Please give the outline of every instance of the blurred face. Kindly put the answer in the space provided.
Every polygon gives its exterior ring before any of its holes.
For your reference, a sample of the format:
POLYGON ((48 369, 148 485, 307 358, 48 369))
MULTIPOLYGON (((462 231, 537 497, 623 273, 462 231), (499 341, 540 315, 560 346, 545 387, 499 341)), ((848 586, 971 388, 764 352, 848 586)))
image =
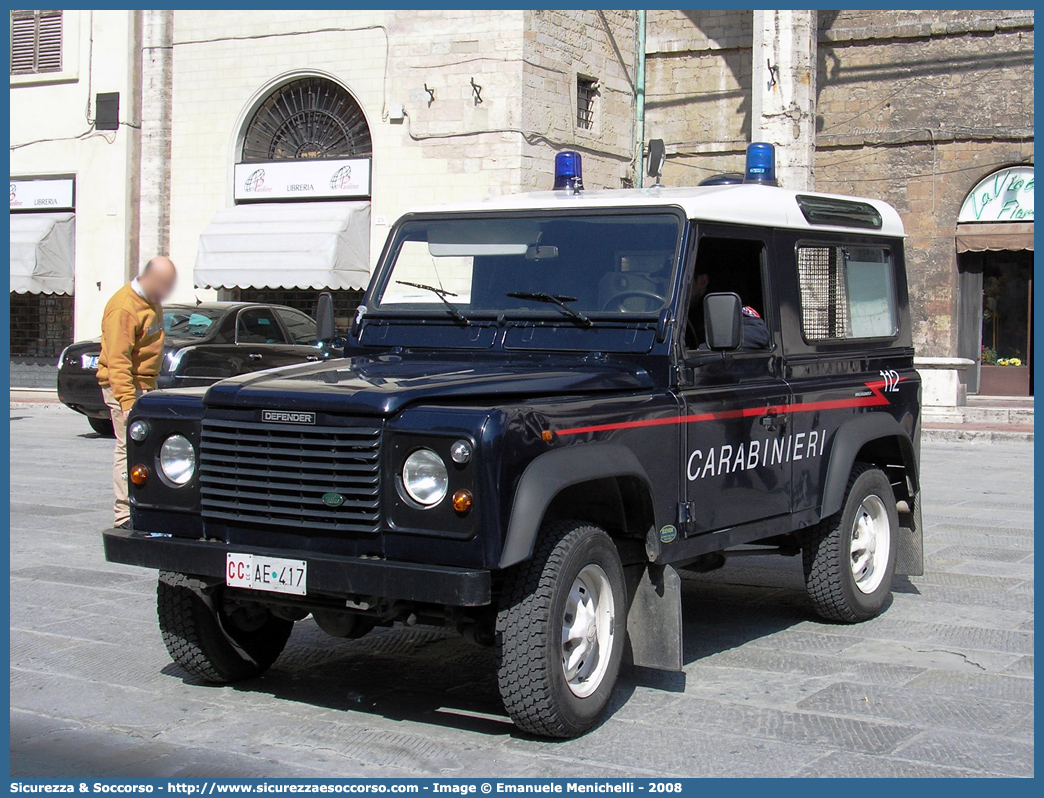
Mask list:
POLYGON ((138 279, 139 284, 150 301, 155 304, 161 304, 170 297, 176 285, 177 275, 173 262, 166 258, 158 257, 153 259, 138 279))

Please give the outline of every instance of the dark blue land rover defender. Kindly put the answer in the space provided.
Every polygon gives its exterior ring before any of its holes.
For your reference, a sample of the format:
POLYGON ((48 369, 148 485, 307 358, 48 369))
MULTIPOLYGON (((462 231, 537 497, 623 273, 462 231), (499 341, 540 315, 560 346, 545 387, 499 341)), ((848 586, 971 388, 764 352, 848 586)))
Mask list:
MULTIPOLYGON (((496 648, 500 690, 509 716, 527 732, 554 737, 575 736, 594 725, 610 696, 624 655, 639 666, 682 669, 680 569, 710 570, 739 550, 801 556, 812 609, 829 622, 853 623, 873 617, 887 605, 894 574, 922 572, 919 484, 919 380, 913 360, 901 221, 891 206, 871 200, 792 191, 763 184, 582 192, 575 157, 560 158, 559 190, 405 215, 394 227, 344 346, 344 357, 228 379, 205 389, 158 391, 139 400, 128 427, 133 531, 114 529, 103 535, 108 560, 159 569, 158 612, 163 639, 174 661, 196 677, 221 684, 255 676, 274 664, 296 622, 308 616, 332 636, 356 637, 393 622, 448 625, 496 648)), ((333 336, 327 313, 319 326, 333 336)))

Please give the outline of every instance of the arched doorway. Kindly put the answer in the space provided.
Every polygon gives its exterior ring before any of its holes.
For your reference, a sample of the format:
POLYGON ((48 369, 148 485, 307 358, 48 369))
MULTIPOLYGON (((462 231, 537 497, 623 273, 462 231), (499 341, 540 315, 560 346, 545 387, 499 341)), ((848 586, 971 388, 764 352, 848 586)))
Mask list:
POLYGON ((201 236, 196 265, 196 286, 217 288, 222 299, 281 304, 313 313, 319 291, 328 290, 334 295, 335 315, 347 326, 369 280, 369 266, 371 133, 362 106, 338 81, 319 75, 300 75, 278 83, 264 94, 245 116, 234 153, 234 207, 221 211, 201 236))
POLYGON ((982 179, 967 196, 959 214, 956 235, 959 281, 958 354, 976 362, 977 366, 969 376, 969 392, 987 395, 1027 396, 1033 393, 1033 253, 1034 171, 1032 166, 1020 165, 999 170, 982 179))

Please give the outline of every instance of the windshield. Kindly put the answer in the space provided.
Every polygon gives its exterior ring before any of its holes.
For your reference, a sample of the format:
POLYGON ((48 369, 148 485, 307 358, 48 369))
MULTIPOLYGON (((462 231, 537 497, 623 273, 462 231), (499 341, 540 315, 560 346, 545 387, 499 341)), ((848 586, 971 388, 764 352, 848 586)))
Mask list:
POLYGON ((600 214, 454 218, 407 221, 399 230, 372 305, 374 309, 420 311, 452 315, 482 313, 554 314, 579 324, 590 324, 589 315, 656 314, 668 303, 681 230, 681 218, 670 212, 661 211, 652 213, 600 214))
POLYGON ((201 338, 207 335, 212 324, 222 316, 224 310, 192 307, 186 306, 165 306, 163 310, 164 316, 164 330, 166 335, 173 337, 190 337, 201 338))

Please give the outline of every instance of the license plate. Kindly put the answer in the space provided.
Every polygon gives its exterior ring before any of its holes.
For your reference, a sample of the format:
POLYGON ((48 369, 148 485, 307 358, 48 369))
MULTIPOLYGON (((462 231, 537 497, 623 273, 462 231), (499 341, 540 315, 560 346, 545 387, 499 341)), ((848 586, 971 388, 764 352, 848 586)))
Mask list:
POLYGON ((97 370, 99 355, 85 355, 87 354, 81 356, 82 370, 97 370))
POLYGON ((303 561, 244 554, 228 553, 226 559, 226 585, 232 587, 297 595, 306 596, 307 572, 307 562, 303 561))

